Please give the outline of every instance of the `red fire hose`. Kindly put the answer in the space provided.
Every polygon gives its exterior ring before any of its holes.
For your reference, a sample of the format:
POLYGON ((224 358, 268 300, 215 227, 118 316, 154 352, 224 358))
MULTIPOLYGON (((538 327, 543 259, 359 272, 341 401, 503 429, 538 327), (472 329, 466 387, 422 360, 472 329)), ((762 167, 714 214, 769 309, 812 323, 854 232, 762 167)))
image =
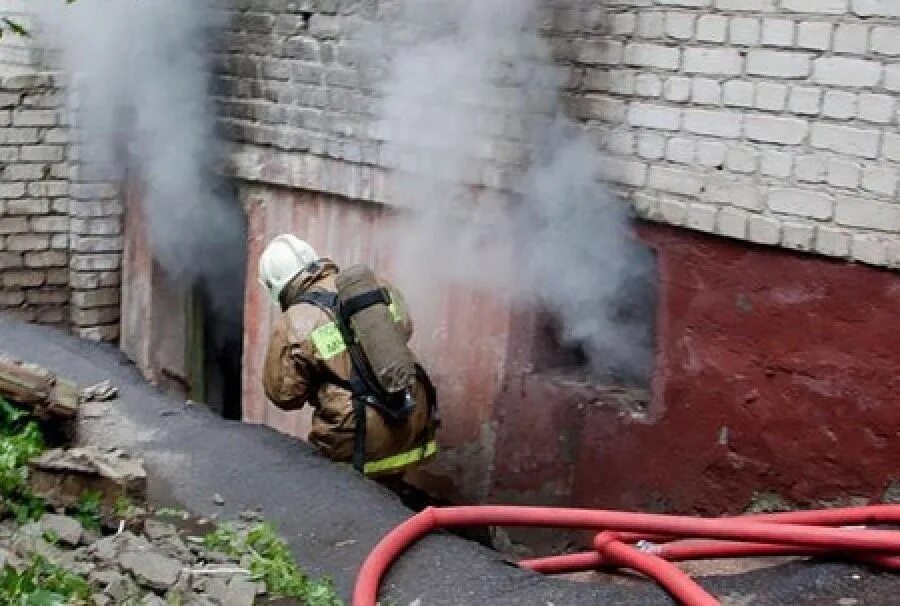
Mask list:
POLYGON ((599 532, 594 542, 595 552, 522 562, 523 567, 546 572, 581 570, 604 566, 626 567, 643 573, 660 583, 685 606, 712 606, 719 603, 670 562, 679 560, 742 555, 796 555, 843 554, 888 568, 900 569, 900 531, 830 527, 869 524, 900 523, 900 506, 877 506, 715 519, 595 510, 502 506, 485 506, 429 508, 405 521, 383 538, 366 559, 359 573, 353 595, 353 606, 375 606, 379 583, 391 565, 409 546, 436 529, 485 525, 529 527, 551 527, 595 530, 599 532), (677 541, 646 550, 628 544, 650 538, 660 543, 684 537, 706 539, 702 541, 677 541))
MULTIPOLYGON (((719 541, 698 541, 694 540, 671 542, 672 537, 642 535, 635 533, 621 533, 620 540, 627 543, 649 542, 661 544, 644 547, 651 553, 671 562, 708 559, 794 555, 803 556, 827 555, 829 551, 820 549, 800 549, 792 546, 719 541)), ((760 520, 804 525, 837 526, 900 523, 900 505, 875 505, 871 506, 744 516, 736 519, 744 521, 760 520)), ((557 574, 599 569, 609 565, 598 551, 591 551, 583 553, 532 559, 519 562, 521 567, 545 574, 557 574)), ((878 554, 850 553, 853 559, 876 565, 889 570, 900 571, 900 557, 878 554)))

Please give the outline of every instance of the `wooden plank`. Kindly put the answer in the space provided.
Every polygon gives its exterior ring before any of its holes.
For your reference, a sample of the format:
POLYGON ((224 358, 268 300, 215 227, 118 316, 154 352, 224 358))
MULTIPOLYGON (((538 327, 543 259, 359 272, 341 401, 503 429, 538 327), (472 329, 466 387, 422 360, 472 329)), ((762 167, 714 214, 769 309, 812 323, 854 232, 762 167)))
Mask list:
POLYGON ((55 416, 71 418, 77 414, 80 395, 80 391, 76 383, 59 377, 52 372, 39 366, 22 362, 0 354, 0 396, 27 408, 31 408, 34 414, 40 417, 48 417, 55 416))

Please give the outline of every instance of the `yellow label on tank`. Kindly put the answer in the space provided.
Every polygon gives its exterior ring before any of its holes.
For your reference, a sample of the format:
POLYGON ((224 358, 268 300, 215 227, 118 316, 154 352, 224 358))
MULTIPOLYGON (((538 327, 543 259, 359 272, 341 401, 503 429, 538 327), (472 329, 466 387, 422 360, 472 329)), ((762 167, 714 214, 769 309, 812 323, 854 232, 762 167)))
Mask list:
POLYGON ((346 344, 338 327, 333 321, 318 328, 311 333, 311 339, 319 354, 323 360, 328 360, 342 353, 346 350, 346 344))

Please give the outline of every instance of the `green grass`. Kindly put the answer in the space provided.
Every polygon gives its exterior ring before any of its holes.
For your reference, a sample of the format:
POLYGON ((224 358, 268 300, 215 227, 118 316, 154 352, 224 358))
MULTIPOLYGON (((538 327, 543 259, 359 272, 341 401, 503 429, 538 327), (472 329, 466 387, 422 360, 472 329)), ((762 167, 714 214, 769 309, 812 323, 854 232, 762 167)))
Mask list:
POLYGON ((45 509, 45 503, 32 495, 27 485, 28 469, 27 462, 44 451, 44 441, 39 425, 24 412, 12 406, 0 397, 0 494, 3 498, 3 507, 6 513, 12 513, 21 523, 39 517, 45 509))
POLYGON ((265 582, 268 591, 273 597, 294 598, 302 601, 309 606, 343 606, 343 602, 337 594, 330 579, 312 579, 302 572, 293 558, 285 541, 278 537, 273 527, 266 523, 259 523, 240 533, 228 524, 219 525, 214 531, 206 535, 203 539, 204 546, 208 549, 221 552, 239 559, 249 558, 249 569, 254 580, 265 582))
MULTIPOLYGON (((264 582, 270 595, 279 598, 294 598, 309 606, 344 606, 330 579, 311 579, 297 565, 285 541, 278 536, 271 524, 257 523, 240 532, 230 525, 220 525, 202 539, 208 549, 221 552, 246 562, 254 581, 264 582)), ((38 424, 26 414, 0 398, 0 493, 6 513, 15 515, 22 522, 40 517, 46 509, 45 503, 31 494, 27 485, 28 470, 27 461, 44 451, 44 441, 38 424)), ((21 573, 7 565, 0 575, 0 606, 50 606, 58 604, 81 604, 90 598, 91 589, 85 579, 67 571, 39 556, 35 556, 21 573)), ((80 521, 84 529, 100 531, 102 494, 88 491, 81 496, 71 515, 80 521)), ((120 498, 115 507, 118 516, 133 511, 132 503, 120 498)), ((160 510, 156 515, 175 514, 182 516, 181 512, 160 510)), ((58 538, 51 534, 45 538, 52 543, 58 538)))
POLYGON ((67 571, 55 564, 40 556, 34 555, 26 568, 19 572, 7 564, 0 575, 0 604, 23 606, 53 606, 67 604, 87 604, 91 598, 92 590, 88 582, 82 577, 67 571))
POLYGON ((86 530, 97 532, 101 532, 101 506, 102 494, 97 491, 87 491, 80 496, 73 512, 72 517, 78 520, 86 530))
POLYGON ((131 519, 136 513, 136 508, 132 501, 127 496, 121 495, 116 498, 113 508, 113 514, 120 519, 131 519))
MULTIPOLYGON (((31 493, 28 487, 28 461, 44 451, 44 440, 38 424, 27 414, 0 398, 0 495, 2 499, 3 513, 14 515, 20 523, 39 518, 46 510, 46 504, 31 493)), ((86 604, 91 596, 91 587, 84 578, 69 572, 38 555, 34 555, 23 570, 18 571, 8 564, 0 572, 0 604, 12 606, 52 606, 60 604, 86 604)), ((44 533, 44 539, 53 545, 60 539, 54 532, 50 531, 44 533)), ((86 501, 83 505, 83 514, 88 517, 92 505, 86 501)))

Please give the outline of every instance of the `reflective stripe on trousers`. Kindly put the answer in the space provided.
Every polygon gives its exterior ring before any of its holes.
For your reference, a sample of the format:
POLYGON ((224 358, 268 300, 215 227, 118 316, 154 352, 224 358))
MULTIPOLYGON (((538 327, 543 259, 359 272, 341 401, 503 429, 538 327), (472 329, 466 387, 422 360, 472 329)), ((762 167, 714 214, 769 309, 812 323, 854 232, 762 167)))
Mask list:
POLYGON ((364 468, 364 474, 375 474, 398 470, 408 466, 422 461, 434 455, 438 452, 438 446, 435 440, 431 440, 426 445, 417 447, 399 454, 373 461, 365 463, 364 468))

